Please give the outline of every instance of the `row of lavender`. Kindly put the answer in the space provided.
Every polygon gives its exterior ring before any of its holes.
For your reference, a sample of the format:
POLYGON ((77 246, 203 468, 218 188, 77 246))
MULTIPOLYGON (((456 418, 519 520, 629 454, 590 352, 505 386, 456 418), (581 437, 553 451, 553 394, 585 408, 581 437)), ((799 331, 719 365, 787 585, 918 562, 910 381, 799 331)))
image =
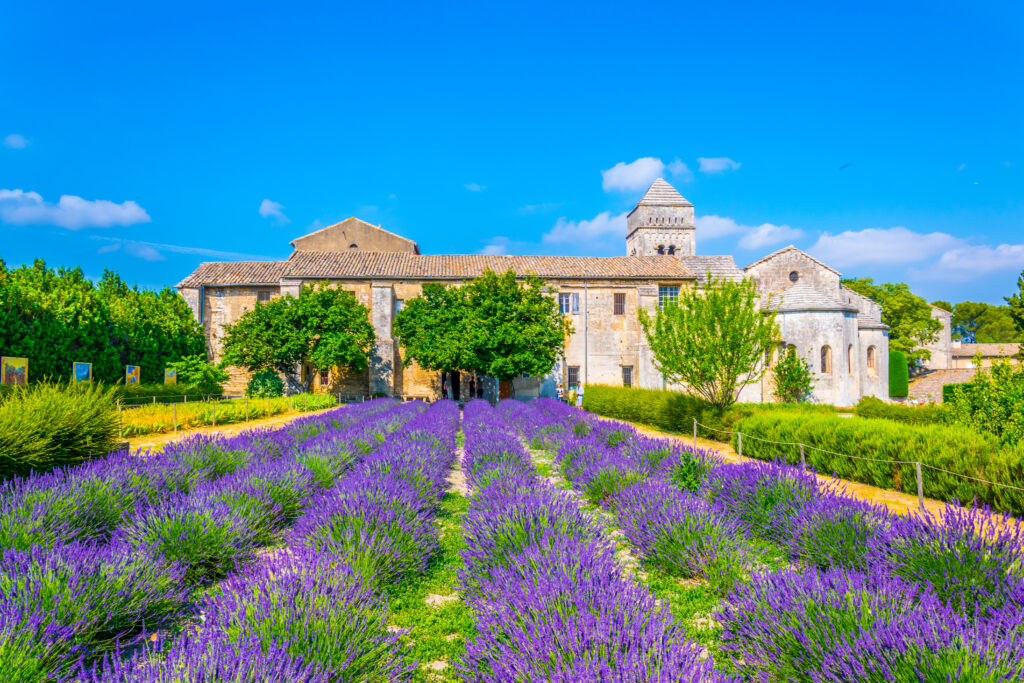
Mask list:
POLYGON ((577 490, 615 514, 625 534, 647 561, 681 577, 704 578, 725 596, 715 616, 722 626, 720 647, 733 657, 733 667, 750 680, 847 681, 1024 680, 1024 535, 1015 520, 1004 521, 983 510, 948 506, 942 517, 891 515, 885 508, 854 500, 835 487, 820 486, 814 474, 778 463, 726 464, 704 452, 671 441, 645 438, 626 424, 598 419, 556 402, 539 400, 511 421, 524 435, 555 451, 560 468, 577 490), (775 553, 788 566, 778 571, 767 570, 775 553))
POLYGON ((497 411, 483 401, 472 401, 464 410, 465 460, 466 481, 476 490, 465 523, 466 546, 459 578, 465 599, 477 618, 477 634, 468 641, 463 659, 455 667, 466 681, 723 681, 665 609, 659 608, 649 592, 623 576, 607 539, 598 525, 572 497, 538 478, 527 453, 504 418, 523 404, 507 402, 497 411))
MULTIPOLYGON (((424 406, 398 406, 392 401, 378 401, 302 419, 280 430, 251 432, 235 438, 194 437, 147 457, 121 453, 71 469, 57 471, 8 484, 0 499, 0 540, 4 548, 0 563, 0 668, 19 672, 22 680, 59 680, 95 664, 103 653, 207 612, 196 612, 198 589, 243 567, 252 566, 261 547, 278 542, 284 532, 324 490, 379 447, 384 440, 423 411, 424 406)), ((254 653, 239 654, 252 643, 239 643, 235 650, 237 662, 252 662, 254 653)), ((207 653, 194 662, 196 666, 221 666, 207 653)), ((226 649, 220 662, 232 659, 226 649)))

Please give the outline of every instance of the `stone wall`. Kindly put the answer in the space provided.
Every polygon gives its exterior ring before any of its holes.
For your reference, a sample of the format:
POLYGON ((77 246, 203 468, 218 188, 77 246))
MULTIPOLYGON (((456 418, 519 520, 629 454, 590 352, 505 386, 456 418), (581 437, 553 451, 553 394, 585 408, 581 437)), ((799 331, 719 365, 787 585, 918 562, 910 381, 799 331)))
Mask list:
POLYGON ((755 280, 763 292, 782 293, 794 284, 789 277, 791 273, 796 272, 798 277, 797 282, 808 284, 818 291, 824 292, 838 299, 840 295, 839 274, 823 266, 799 250, 795 249, 781 252, 769 259, 752 265, 745 269, 745 274, 755 280))
POLYGON ((923 347, 931 353, 930 358, 922 361, 922 365, 931 370, 948 369, 953 367, 952 352, 951 323, 952 313, 931 305, 931 318, 940 321, 942 327, 934 340, 923 347))
POLYGON ((307 251, 336 252, 357 251, 418 253, 417 244, 412 241, 355 218, 351 218, 344 221, 324 228, 318 231, 293 240, 291 244, 296 250, 307 251))

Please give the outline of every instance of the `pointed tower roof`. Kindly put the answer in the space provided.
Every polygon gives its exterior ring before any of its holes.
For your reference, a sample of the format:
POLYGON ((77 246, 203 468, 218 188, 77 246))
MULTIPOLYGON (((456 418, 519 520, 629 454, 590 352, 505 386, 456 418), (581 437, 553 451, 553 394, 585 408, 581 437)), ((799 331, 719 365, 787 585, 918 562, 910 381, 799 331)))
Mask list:
POLYGON ((657 178, 652 184, 640 201, 638 202, 637 206, 671 206, 675 207, 682 206, 692 207, 693 205, 687 200, 671 185, 662 178, 657 178))

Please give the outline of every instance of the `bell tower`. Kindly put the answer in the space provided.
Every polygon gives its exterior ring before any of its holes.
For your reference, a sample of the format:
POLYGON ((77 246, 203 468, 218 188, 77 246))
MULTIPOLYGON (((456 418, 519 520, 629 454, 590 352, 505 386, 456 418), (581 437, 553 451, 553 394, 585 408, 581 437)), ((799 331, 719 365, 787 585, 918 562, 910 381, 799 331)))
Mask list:
POLYGON ((695 256, 695 229, 693 204, 681 196, 678 191, 662 178, 657 178, 643 197, 627 216, 627 230, 626 243, 627 255, 636 256, 670 255, 681 256, 695 256))

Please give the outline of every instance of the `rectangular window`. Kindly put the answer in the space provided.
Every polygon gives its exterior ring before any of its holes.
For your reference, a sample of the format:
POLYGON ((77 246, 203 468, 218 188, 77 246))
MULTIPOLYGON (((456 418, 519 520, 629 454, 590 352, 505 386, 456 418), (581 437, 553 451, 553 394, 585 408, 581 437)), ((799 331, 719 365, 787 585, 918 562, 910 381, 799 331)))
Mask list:
POLYGON ((259 290, 257 293, 257 301, 262 302, 269 302, 271 298, 271 292, 267 290, 259 290))
POLYGON ((625 293, 614 293, 613 315, 624 315, 626 306, 626 297, 625 293))
POLYGON ((679 285, 660 285, 659 290, 658 299, 659 307, 663 306, 666 302, 670 301, 674 302, 677 301, 679 294, 679 285))
POLYGON ((404 300, 396 299, 394 305, 394 314, 396 315, 403 310, 404 306, 404 300))
POLYGON ((319 384, 322 386, 327 386, 329 383, 329 369, 319 369, 319 384))
POLYGON ((571 310, 571 295, 568 293, 558 293, 558 301, 561 312, 564 316, 570 314, 571 310))
POLYGON ((580 370, 579 366, 568 366, 567 386, 570 388, 574 388, 579 386, 580 370))
POLYGON ((622 379, 624 387, 632 387, 633 383, 633 366, 622 366, 622 379))
POLYGON ((573 293, 571 298, 572 300, 572 312, 577 315, 580 311, 580 298, 578 293, 573 293))

